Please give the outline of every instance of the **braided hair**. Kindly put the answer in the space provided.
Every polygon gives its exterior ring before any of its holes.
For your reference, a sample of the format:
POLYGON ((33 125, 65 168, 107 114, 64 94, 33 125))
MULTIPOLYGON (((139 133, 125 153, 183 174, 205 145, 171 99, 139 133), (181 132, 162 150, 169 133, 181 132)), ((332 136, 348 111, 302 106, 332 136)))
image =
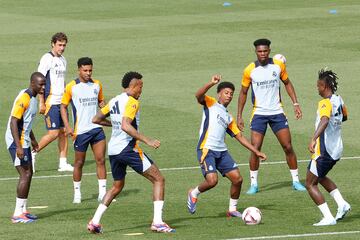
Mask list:
POLYGON ((328 87, 331 89, 332 93, 335 93, 337 90, 338 82, 336 81, 338 78, 336 73, 331 70, 327 70, 325 67, 325 69, 321 69, 318 73, 318 79, 324 81, 327 87, 328 87))

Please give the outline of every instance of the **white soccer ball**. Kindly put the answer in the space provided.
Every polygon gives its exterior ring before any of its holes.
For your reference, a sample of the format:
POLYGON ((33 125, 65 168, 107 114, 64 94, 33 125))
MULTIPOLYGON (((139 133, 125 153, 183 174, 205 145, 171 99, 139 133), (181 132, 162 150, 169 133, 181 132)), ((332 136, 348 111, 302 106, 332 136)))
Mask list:
POLYGON ((277 54, 273 56, 273 58, 281 61, 285 64, 286 63, 286 59, 284 55, 281 54, 277 54))
POLYGON ((255 225, 260 223, 262 218, 262 214, 260 210, 258 208, 254 207, 249 207, 245 209, 242 214, 242 218, 245 223, 245 224, 250 225, 255 225))

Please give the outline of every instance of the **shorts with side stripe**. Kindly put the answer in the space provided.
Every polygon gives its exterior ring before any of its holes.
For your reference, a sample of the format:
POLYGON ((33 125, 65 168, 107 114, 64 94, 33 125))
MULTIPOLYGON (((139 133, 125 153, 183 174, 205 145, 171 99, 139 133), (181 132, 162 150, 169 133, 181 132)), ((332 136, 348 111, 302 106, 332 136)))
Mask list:
POLYGON ((258 115, 256 114, 252 117, 250 125, 250 130, 255 131, 265 135, 267 128, 268 123, 274 133, 276 133, 280 130, 285 128, 289 128, 287 119, 284 113, 279 113, 281 114, 269 115, 258 115))
POLYGON ((47 130, 57 130, 61 128, 64 128, 64 124, 61 117, 60 110, 60 105, 52 105, 45 116, 45 123, 47 130))
POLYGON ((319 178, 324 178, 333 167, 337 162, 339 160, 333 160, 332 158, 320 156, 315 160, 310 160, 310 162, 308 166, 308 170, 312 173, 319 178))
POLYGON ((77 135, 76 138, 74 142, 74 150, 80 152, 86 152, 89 145, 89 144, 92 145, 100 141, 105 140, 105 135, 103 129, 104 128, 98 127, 100 128, 95 128, 85 133, 77 135))
POLYGON ((225 176, 225 174, 239 167, 237 165, 227 150, 225 151, 214 151, 209 149, 203 148, 205 149, 198 149, 197 151, 197 155, 200 166, 204 177, 209 173, 216 173, 217 170, 223 175, 221 176, 225 176))
POLYGON ((16 152, 16 147, 15 143, 12 143, 8 150, 11 156, 13 164, 15 167, 18 166, 24 166, 31 165, 32 163, 32 159, 31 150, 30 146, 29 148, 23 148, 24 156, 25 157, 21 159, 17 157, 16 152))
POLYGON ((122 152, 116 155, 109 155, 109 158, 111 167, 112 175, 114 180, 121 180, 125 178, 127 165, 128 166, 129 166, 135 171, 140 174, 144 172, 148 169, 149 169, 153 162, 140 148, 136 149, 129 146, 127 146, 122 152))

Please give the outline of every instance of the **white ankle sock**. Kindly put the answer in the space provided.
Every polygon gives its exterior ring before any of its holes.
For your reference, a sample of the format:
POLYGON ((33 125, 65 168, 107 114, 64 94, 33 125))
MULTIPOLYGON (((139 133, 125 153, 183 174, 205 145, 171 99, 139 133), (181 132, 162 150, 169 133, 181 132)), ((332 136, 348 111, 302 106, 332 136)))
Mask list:
POLYGON ((67 163, 67 158, 66 157, 64 158, 65 157, 60 157, 59 160, 59 167, 65 166, 67 163))
POLYGON ((258 183, 257 180, 258 174, 258 170, 252 171, 250 169, 250 175, 251 185, 256 185, 257 187, 258 183))
POLYGON ((290 171, 292 178, 293 182, 299 182, 298 169, 290 169, 290 171))
POLYGON ((154 204, 154 214, 153 223, 155 224, 159 224, 163 223, 162 217, 162 213, 164 202, 165 201, 155 201, 153 202, 154 204))
POLYGON ((330 192, 330 194, 334 199, 336 202, 338 206, 338 207, 342 207, 346 202, 343 198, 339 190, 338 189, 334 189, 334 190, 330 192))
POLYGON ((198 186, 194 189, 193 189, 191 193, 192 197, 197 198, 198 198, 198 195, 202 192, 199 191, 198 186))
POLYGON ((27 199, 17 198, 16 199, 16 203, 15 210, 13 216, 20 216, 23 212, 24 201, 27 199))
POLYGON ((74 192, 74 196, 80 196, 81 198, 81 181, 78 182, 74 181, 73 180, 74 192))
POLYGON ((318 205, 318 207, 322 213, 324 217, 325 218, 329 219, 334 218, 326 202, 320 205, 318 205))
POLYGON ((106 211, 107 207, 107 206, 101 203, 101 205, 100 203, 93 217, 92 222, 95 224, 99 224, 102 216, 105 211, 106 211))
POLYGON ((98 179, 99 197, 100 196, 104 196, 106 193, 106 186, 107 180, 105 179, 98 179))
POLYGON ((229 210, 230 212, 238 210, 237 209, 238 199, 234 199, 230 198, 229 203, 229 210))

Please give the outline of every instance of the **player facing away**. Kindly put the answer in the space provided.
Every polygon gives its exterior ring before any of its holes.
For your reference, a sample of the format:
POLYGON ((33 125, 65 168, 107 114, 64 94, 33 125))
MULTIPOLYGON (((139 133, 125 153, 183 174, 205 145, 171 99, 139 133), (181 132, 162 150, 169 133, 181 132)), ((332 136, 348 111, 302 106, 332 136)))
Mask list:
POLYGON ((96 115, 98 107, 104 107, 105 105, 101 82, 92 78, 93 63, 91 58, 85 57, 78 59, 77 63, 78 67, 78 78, 72 81, 66 85, 65 92, 62 98, 61 105, 61 115, 66 131, 66 135, 72 136, 74 143, 75 158, 73 176, 74 196, 73 203, 81 203, 81 186, 82 170, 85 161, 87 148, 90 145, 93 152, 96 163, 96 167, 99 189, 98 201, 101 202, 106 192, 106 178, 105 155, 106 144, 105 135, 101 125, 92 123, 92 118, 96 115), (67 111, 67 107, 71 102, 73 115, 74 129, 70 127, 67 111))
MULTIPOLYGON (((65 171, 73 171, 73 167, 67 163, 68 140, 65 134, 64 124, 61 117, 60 110, 61 100, 64 92, 65 84, 65 78, 67 62, 63 55, 68 41, 66 34, 59 32, 52 36, 51 43, 52 49, 47 53, 42 56, 37 70, 42 73, 46 78, 46 86, 44 94, 39 95, 40 109, 40 113, 45 115, 45 124, 48 132, 39 140, 39 151, 58 138, 59 162, 58 171, 62 172, 65 171)), ((33 171, 35 171, 35 153, 33 156, 33 171)))
POLYGON ((310 196, 320 210, 324 218, 313 226, 335 225, 337 221, 343 219, 346 214, 350 211, 350 204, 344 200, 336 185, 327 175, 327 174, 340 159, 342 155, 343 147, 341 132, 342 122, 347 121, 347 110, 341 97, 335 94, 338 85, 336 73, 329 70, 320 69, 318 77, 317 86, 319 94, 323 99, 318 102, 317 116, 315 126, 315 131, 309 144, 308 148, 312 155, 308 168, 306 179, 306 187, 310 196), (319 182, 338 204, 337 214, 334 218, 330 211, 328 206, 323 196, 318 187, 319 182))
POLYGON ((19 178, 17 188, 17 193, 15 210, 11 219, 12 223, 28 223, 36 220, 37 216, 30 214, 27 210, 27 204, 32 176, 32 166, 31 145, 34 151, 38 151, 38 144, 32 131, 32 127, 38 108, 38 103, 36 98, 37 94, 42 94, 45 89, 45 77, 39 72, 34 72, 30 78, 30 84, 29 88, 20 91, 14 102, 9 119, 5 137, 6 143, 14 165, 19 174, 19 178))
POLYGON ((160 141, 146 136, 138 131, 139 125, 139 98, 142 92, 143 83, 142 79, 142 75, 136 72, 127 72, 123 77, 122 81, 123 93, 111 99, 107 105, 99 111, 93 119, 94 123, 106 126, 112 126, 112 135, 108 145, 108 153, 114 182, 112 188, 108 190, 101 203, 98 207, 93 217, 88 224, 88 230, 92 233, 102 233, 102 227, 100 224, 100 219, 112 201, 123 189, 125 182, 126 169, 128 165, 135 171, 150 181, 153 185, 153 198, 154 214, 153 221, 150 227, 152 231, 166 233, 176 231, 167 225, 162 219, 162 214, 164 202, 164 196, 165 180, 158 168, 153 162, 142 150, 138 144, 138 140, 155 149, 160 148, 160 141), (111 122, 105 118, 110 117, 111 122))
MULTIPOLYGON (((257 39, 254 43, 257 60, 249 64, 245 69, 243 73, 242 84, 238 101, 238 108, 237 121, 240 131, 244 129, 243 111, 246 101, 249 88, 251 86, 253 108, 250 122, 251 136, 251 142, 259 151, 261 149, 268 124, 277 138, 284 151, 287 163, 289 167, 293 182, 292 185, 295 190, 304 191, 307 189, 300 183, 298 174, 297 159, 291 141, 291 136, 287 120, 282 105, 280 94, 280 82, 284 84, 285 88, 293 103, 295 118, 299 120, 302 116, 302 112, 299 105, 294 88, 288 77, 285 64, 278 59, 269 58, 271 41, 267 39, 257 39)), ((259 191, 258 182, 259 158, 252 152, 249 160, 251 185, 246 194, 255 194, 259 191)))
POLYGON ((221 82, 217 88, 217 99, 205 95, 209 89, 221 81, 221 75, 213 75, 211 80, 198 90, 195 95, 199 104, 203 105, 203 114, 202 123, 200 129, 200 137, 197 149, 197 157, 205 180, 193 189, 189 189, 187 204, 189 212, 193 215, 196 210, 196 206, 199 194, 203 193, 216 186, 218 179, 217 170, 221 173, 223 177, 227 177, 231 182, 229 208, 227 212, 227 217, 241 217, 241 213, 237 209, 237 205, 240 194, 243 179, 237 165, 230 155, 224 142, 226 133, 233 137, 262 160, 266 160, 266 155, 255 148, 249 142, 241 133, 237 126, 235 121, 226 108, 232 100, 235 88, 233 84, 229 82, 221 82))

